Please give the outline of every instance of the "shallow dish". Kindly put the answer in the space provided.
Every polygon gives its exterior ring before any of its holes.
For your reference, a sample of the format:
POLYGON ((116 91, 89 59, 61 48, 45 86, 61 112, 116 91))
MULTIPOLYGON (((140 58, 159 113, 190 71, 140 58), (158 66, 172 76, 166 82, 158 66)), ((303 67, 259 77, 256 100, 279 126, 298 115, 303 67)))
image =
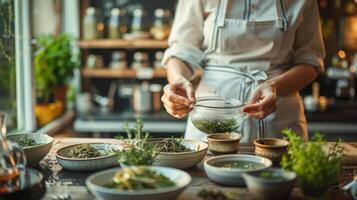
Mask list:
POLYGON ((86 185, 96 198, 100 200, 118 200, 116 199, 125 200, 170 200, 174 199, 181 194, 184 189, 190 184, 191 180, 191 176, 187 173, 183 171, 176 169, 165 167, 153 166, 149 166, 148 168, 162 174, 167 177, 171 179, 176 185, 176 186, 157 189, 133 190, 135 191, 119 190, 111 188, 104 187, 103 185, 107 184, 114 176, 115 174, 120 168, 111 169, 99 172, 92 175, 88 177, 86 181, 86 185))
POLYGON ((268 168, 272 166, 272 161, 268 159, 259 156, 240 154, 236 154, 234 155, 225 155, 214 157, 207 159, 204 163, 204 169, 206 173, 210 180, 219 184, 225 185, 236 186, 244 186, 245 183, 241 175, 246 172, 259 171, 268 168), (254 168, 232 168, 222 167, 216 166, 220 163, 246 163, 256 165, 254 168))
MULTIPOLYGON (((104 156, 92 158, 71 158, 65 155, 70 151, 70 149, 81 144, 73 144, 75 145, 71 145, 60 148, 56 153, 56 157, 60 165, 64 168, 68 170, 77 171, 92 171, 99 170, 115 166, 118 164, 118 156, 115 154, 104 156)), ((118 150, 120 149, 119 145, 112 144, 106 143, 87 143, 98 149, 103 149, 106 151, 118 150)))
POLYGON ((53 141, 54 141, 52 137, 48 136, 47 134, 35 133, 30 133, 26 134, 11 134, 7 135, 7 138, 12 141, 16 142, 26 137, 26 138, 34 140, 37 144, 37 145, 25 147, 22 147, 26 156, 27 160, 27 165, 29 166, 33 166, 38 165, 38 164, 50 151, 52 147, 53 141))
POLYGON ((262 139, 258 139, 254 140, 255 148, 255 153, 256 155, 265 157, 271 159, 274 163, 279 163, 283 155, 287 152, 287 148, 289 144, 289 142, 285 140, 281 139, 273 138, 260 138, 262 139))
MULTIPOLYGON (((166 152, 160 152, 156 158, 154 164, 154 165, 159 166, 163 166, 181 169, 189 168, 194 166, 203 160, 207 152, 208 148, 208 144, 204 142, 192 140, 188 140, 184 139, 183 140, 182 144, 191 149, 195 151, 189 152, 172 153, 166 152)), ((163 139, 151 139, 151 141, 158 142, 163 139)))
POLYGON ((296 179, 296 173, 290 171, 286 171, 278 168, 270 168, 259 171, 245 173, 242 175, 251 194, 258 199, 267 200, 272 200, 270 199, 278 200, 289 199, 290 194, 295 185, 296 179))
POLYGON ((241 137, 241 134, 237 133, 215 133, 217 134, 212 134, 207 136, 208 143, 210 152, 214 154, 223 154, 236 153, 239 149, 239 145, 241 137))

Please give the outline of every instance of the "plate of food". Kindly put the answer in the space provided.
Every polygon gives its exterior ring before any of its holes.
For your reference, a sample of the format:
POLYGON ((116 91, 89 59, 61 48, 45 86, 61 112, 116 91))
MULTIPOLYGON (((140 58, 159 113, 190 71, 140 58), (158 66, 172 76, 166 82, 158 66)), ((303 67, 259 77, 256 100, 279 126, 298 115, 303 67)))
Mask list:
POLYGON ((68 170, 77 171, 90 171, 99 170, 115 166, 118 162, 118 158, 117 153, 121 146, 115 144, 103 143, 84 143, 82 144, 76 144, 63 147, 59 149, 56 153, 56 157, 60 165, 64 168, 68 170))
POLYGON ((19 146, 23 149, 27 159, 27 164, 30 166, 34 166, 38 164, 50 151, 52 147, 53 142, 53 138, 47 135, 48 134, 34 133, 30 133, 26 134, 11 134, 7 135, 8 139, 15 142, 19 144, 19 146))
POLYGON ((170 200, 174 199, 181 194, 184 189, 191 183, 191 176, 184 171, 172 168, 155 166, 133 166, 131 167, 110 169, 96 173, 88 177, 86 181, 86 185, 96 198, 100 200, 115 200, 119 199, 124 200, 170 200))
POLYGON ((194 140, 190 140, 179 138, 175 138, 170 138, 151 139, 152 143, 154 141, 156 145, 157 151, 159 152, 153 164, 155 165, 162 166, 171 167, 181 169, 189 168, 194 166, 203 160, 207 152, 208 148, 208 144, 204 142, 194 140))
POLYGON ((272 161, 266 158, 258 156, 250 155, 238 154, 233 155, 226 155, 208 158, 204 163, 204 169, 206 173, 210 180, 219 184, 226 185, 231 185, 244 186, 245 184, 241 174, 248 172, 259 171, 268 168, 272 166, 272 161))

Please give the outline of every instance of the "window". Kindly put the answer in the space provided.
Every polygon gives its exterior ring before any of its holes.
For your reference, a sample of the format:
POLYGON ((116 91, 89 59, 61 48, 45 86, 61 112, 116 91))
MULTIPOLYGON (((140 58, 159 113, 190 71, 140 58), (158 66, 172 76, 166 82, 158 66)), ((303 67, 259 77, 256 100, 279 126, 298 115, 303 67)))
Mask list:
POLYGON ((8 130, 11 130, 17 127, 17 123, 16 88, 16 65, 15 38, 15 19, 14 0, 0 0, 0 78, 0 110, 6 112, 8 119, 8 130))

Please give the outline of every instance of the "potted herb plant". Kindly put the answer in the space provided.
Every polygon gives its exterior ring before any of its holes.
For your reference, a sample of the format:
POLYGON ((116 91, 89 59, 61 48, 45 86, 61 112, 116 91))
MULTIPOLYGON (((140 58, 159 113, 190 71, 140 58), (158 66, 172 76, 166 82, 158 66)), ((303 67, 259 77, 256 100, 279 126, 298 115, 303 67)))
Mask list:
POLYGON ((342 168, 341 164, 343 148, 338 142, 326 150, 323 146, 326 146, 326 142, 320 134, 316 133, 312 140, 308 142, 305 141, 293 131, 288 129, 282 131, 287 136, 290 143, 288 149, 288 153, 284 155, 281 164, 284 169, 291 170, 297 174, 299 184, 305 196, 310 199, 324 199, 330 187, 338 183, 338 179, 342 168))
POLYGON ((39 125, 41 126, 56 118, 63 110, 68 82, 73 78, 74 71, 78 66, 78 56, 74 53, 73 42, 73 38, 65 33, 58 36, 45 35, 38 38, 37 43, 37 50, 35 54, 34 61, 37 104, 36 109, 36 114, 39 125))

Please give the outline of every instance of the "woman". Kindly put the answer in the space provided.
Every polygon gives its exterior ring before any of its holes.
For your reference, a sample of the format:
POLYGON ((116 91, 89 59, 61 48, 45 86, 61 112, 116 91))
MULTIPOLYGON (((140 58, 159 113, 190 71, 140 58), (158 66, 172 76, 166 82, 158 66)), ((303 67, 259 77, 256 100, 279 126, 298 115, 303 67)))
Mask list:
MULTIPOLYGON (((165 86, 164 93, 162 100, 168 113, 179 118, 185 117, 192 109, 197 98, 204 96, 221 96, 229 98, 235 98, 248 103, 242 110, 249 116, 243 123, 243 143, 250 143, 257 135, 259 127, 259 120, 265 119, 264 133, 266 137, 282 137, 281 130, 287 126, 307 138, 307 128, 302 99, 298 91, 310 83, 324 70, 323 66, 324 48, 320 26, 317 0, 304 0, 300 1, 290 0, 179 0, 171 35, 169 39, 169 48, 165 53, 163 64, 167 68, 169 84, 165 86), (202 67, 205 71, 198 88, 195 92, 191 82, 195 71, 202 67)), ((205 140, 206 135, 195 128, 189 119, 188 122, 185 138, 205 140)))

